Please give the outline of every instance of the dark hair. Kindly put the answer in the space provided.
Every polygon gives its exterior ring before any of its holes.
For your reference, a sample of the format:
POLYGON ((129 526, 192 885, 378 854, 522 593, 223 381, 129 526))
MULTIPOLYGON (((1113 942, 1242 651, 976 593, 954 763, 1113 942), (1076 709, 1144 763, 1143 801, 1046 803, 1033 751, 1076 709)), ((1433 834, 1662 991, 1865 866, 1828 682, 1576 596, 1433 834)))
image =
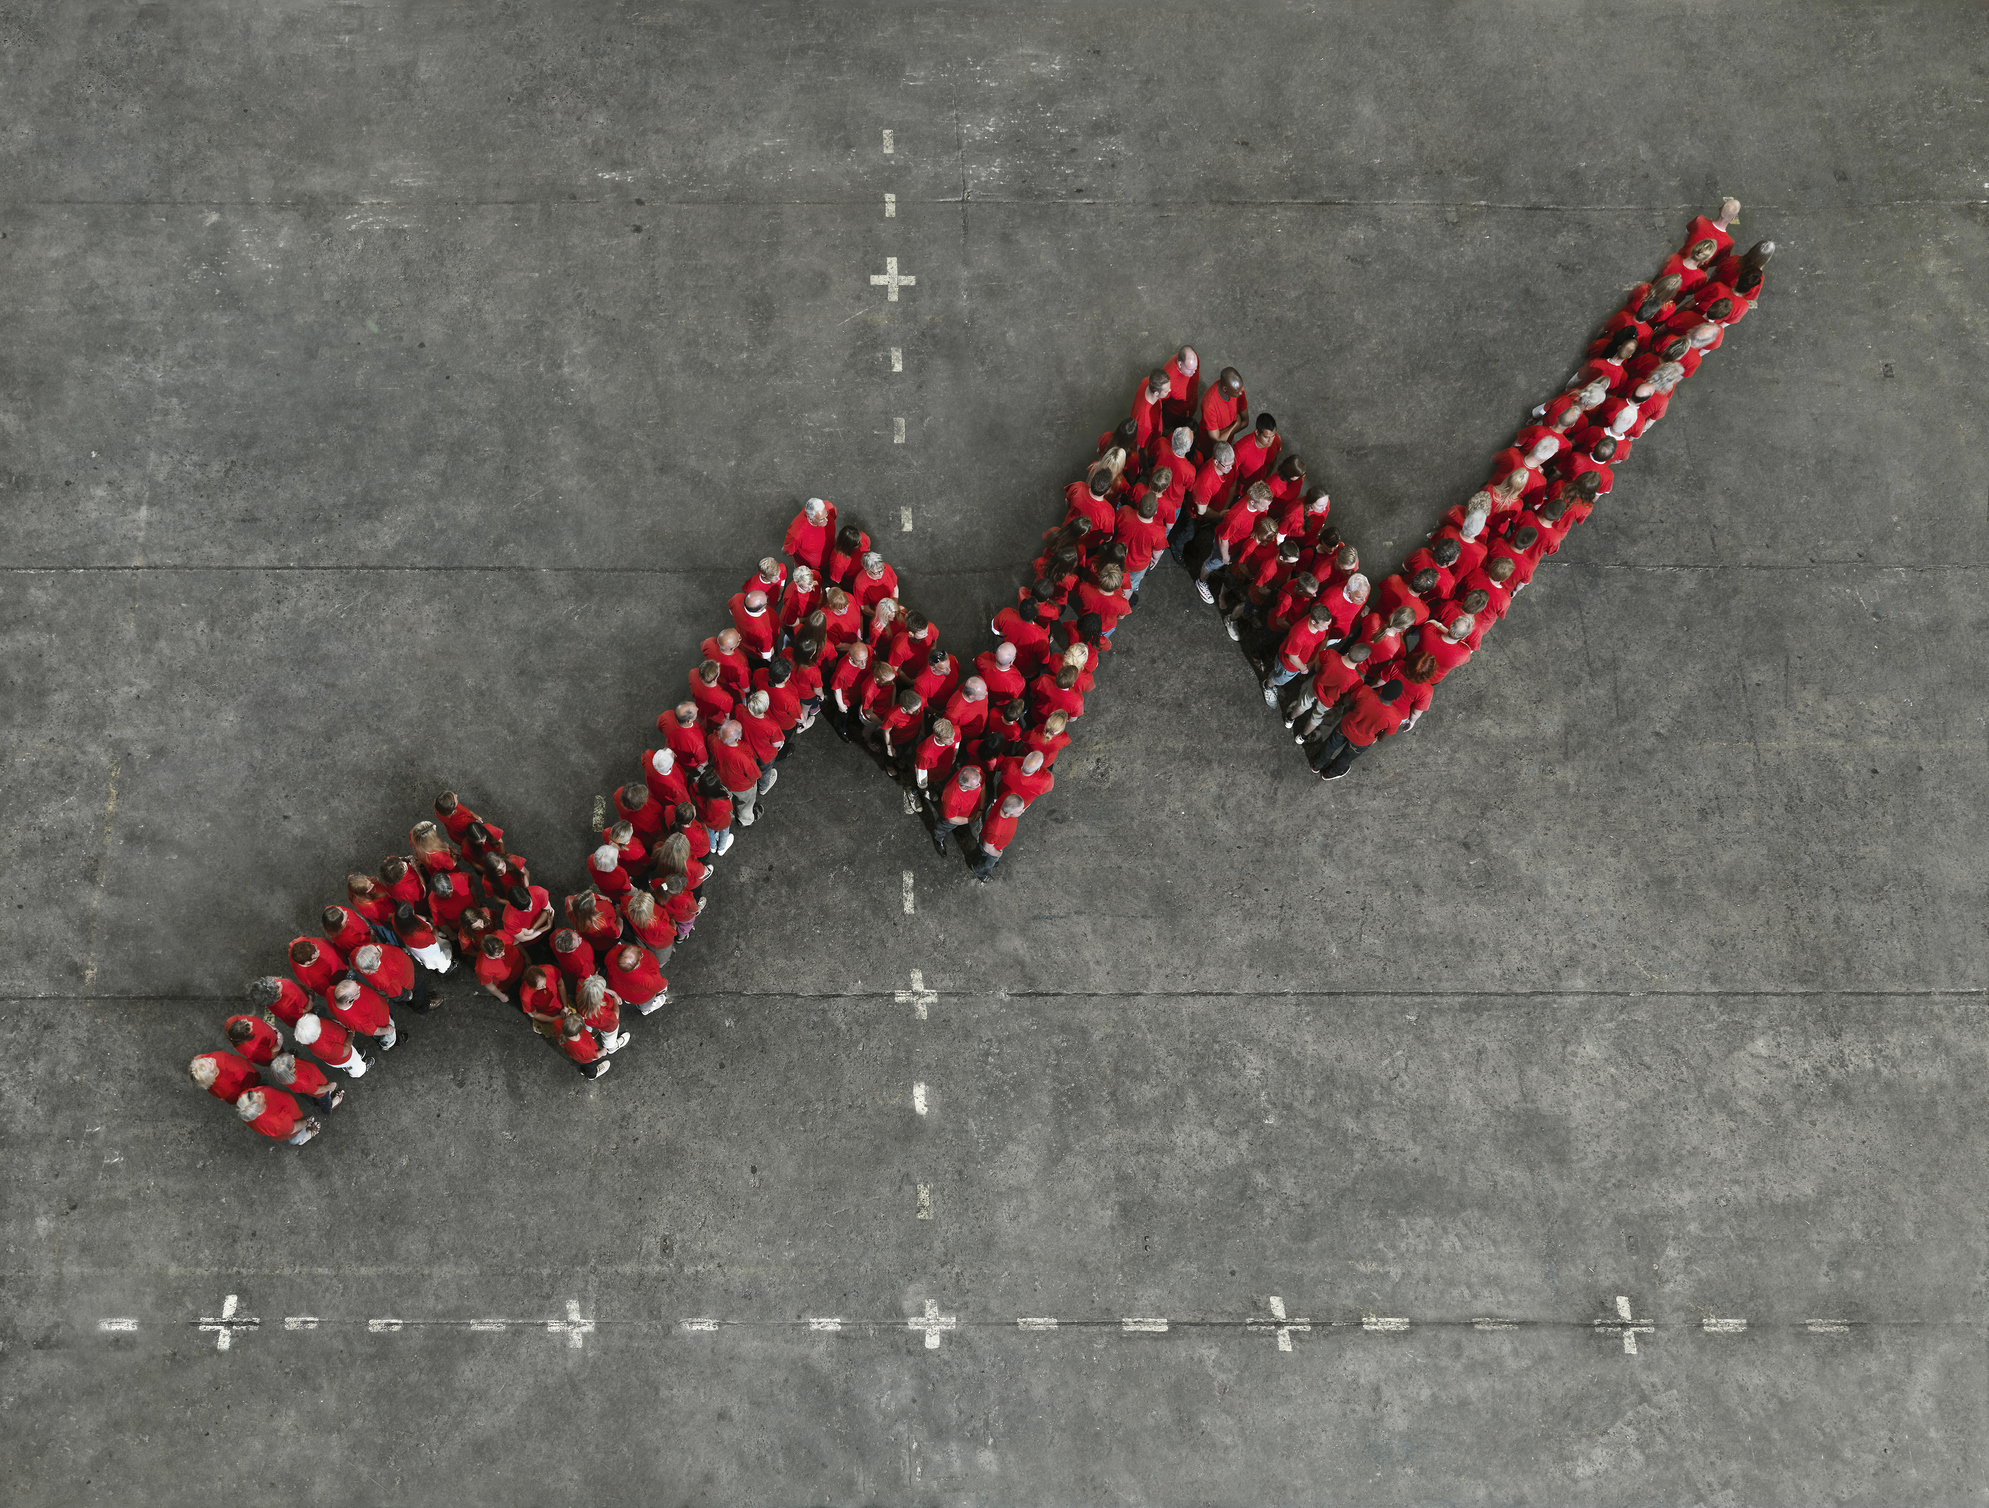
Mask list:
POLYGON ((784 685, 793 674, 794 666, 786 657, 776 657, 768 664, 768 674, 770 683, 775 686, 784 685))
POLYGON ((314 943, 307 939, 298 939, 289 946, 288 955, 293 962, 300 964, 307 963, 319 956, 319 951, 314 943), (300 957, 300 950, 304 956, 300 957))
POLYGON ((1431 556, 1440 566, 1447 567, 1457 561, 1461 554, 1461 543, 1456 539, 1448 535, 1435 541, 1431 548, 1431 556))
POLYGON ((1522 525, 1511 535, 1511 542, 1514 548, 1521 550, 1530 549, 1537 541, 1539 537, 1538 531, 1530 525, 1522 525))
POLYGON ((254 1023, 246 1019, 235 1019, 226 1025, 226 1036, 230 1042, 238 1045, 249 1041, 254 1034, 254 1023))
POLYGON ((1088 487, 1092 497, 1103 497, 1110 489, 1113 480, 1107 471, 1094 471, 1088 480, 1088 487))
POLYGON ((1490 596, 1483 588, 1474 588, 1464 594, 1458 604, 1466 611, 1476 614, 1489 606, 1490 596))
POLYGON ((1375 694, 1382 703, 1392 703, 1398 698, 1403 688, 1400 679, 1392 679, 1376 688, 1375 694))
POLYGON ((1501 583, 1514 572, 1516 568, 1510 556, 1497 556, 1486 564, 1485 573, 1489 580, 1501 583))
POLYGON ((1273 416, 1267 413, 1260 413, 1256 418, 1253 428, 1259 432, 1267 430, 1275 433, 1277 429, 1277 422, 1273 416))
POLYGON ((506 900, 513 908, 522 911, 528 908, 533 901, 528 887, 518 884, 514 884, 507 889, 506 900))
POLYGON ((1079 677, 1079 672, 1077 666, 1065 665, 1058 670, 1053 679, 1055 686, 1059 689, 1072 689, 1079 677))
POLYGON ((1730 298, 1723 297, 1714 300, 1704 311, 1710 320, 1724 320, 1732 311, 1733 304, 1730 298))
POLYGON ((325 906, 321 913, 321 924, 328 936, 342 929, 346 913, 343 907, 334 904, 325 906))
POLYGON ((1591 448, 1591 454, 1597 461, 1605 464, 1615 455, 1617 444, 1616 437, 1604 434, 1591 448))
POLYGON ((1613 359, 1614 353, 1627 343, 1634 345, 1637 339, 1636 331, 1627 328, 1619 330, 1610 338, 1603 351, 1603 359, 1613 359))
POLYGON ((639 810, 647 805, 649 793, 646 784, 642 782, 632 782, 623 787, 618 794, 622 806, 627 809, 639 810))
POLYGON ((853 524, 845 524, 839 529, 836 542, 838 548, 847 553, 856 549, 863 543, 864 537, 862 530, 853 524))
POLYGON ((481 940, 480 949, 484 956, 491 958, 500 958, 503 954, 505 945, 504 940, 499 934, 493 933, 487 935, 481 940))
POLYGON ((1438 580, 1438 571, 1432 567, 1426 567, 1412 574, 1407 583, 1411 589, 1419 594, 1434 588, 1438 580))

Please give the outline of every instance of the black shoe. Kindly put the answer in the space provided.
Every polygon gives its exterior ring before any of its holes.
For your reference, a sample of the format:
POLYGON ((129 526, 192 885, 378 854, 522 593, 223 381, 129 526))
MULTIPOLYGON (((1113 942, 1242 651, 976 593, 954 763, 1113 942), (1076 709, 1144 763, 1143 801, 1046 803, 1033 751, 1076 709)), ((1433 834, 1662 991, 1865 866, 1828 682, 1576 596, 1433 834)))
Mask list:
POLYGON ((1140 595, 1139 591, 1135 590, 1128 598, 1128 604, 1130 608, 1135 608, 1139 605, 1140 595))

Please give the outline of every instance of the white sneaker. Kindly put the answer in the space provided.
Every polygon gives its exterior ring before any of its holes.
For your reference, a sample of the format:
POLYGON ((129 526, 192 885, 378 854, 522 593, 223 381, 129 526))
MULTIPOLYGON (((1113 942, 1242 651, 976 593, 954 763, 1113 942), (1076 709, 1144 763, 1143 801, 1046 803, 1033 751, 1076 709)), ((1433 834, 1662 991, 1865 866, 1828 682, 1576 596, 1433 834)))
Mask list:
POLYGON ((1227 635, 1231 640, 1240 642, 1240 633, 1236 621, 1232 619, 1224 619, 1224 627, 1227 635))
POLYGON ((626 1031, 622 1031, 614 1037, 608 1039, 604 1044, 604 1051, 611 1054, 617 1051, 628 1043, 631 1035, 626 1031))
POLYGON ((1215 600, 1214 592, 1204 580, 1197 579, 1195 583, 1195 589, 1198 594, 1205 604, 1213 605, 1215 600))
POLYGON ((722 840, 713 850, 714 856, 722 856, 729 851, 735 840, 735 835, 728 830, 723 836, 722 840))
MULTIPOLYGON (((1271 686, 1265 686, 1263 693, 1266 705, 1275 708, 1278 704, 1278 696, 1276 688, 1271 686)), ((1288 728, 1292 725, 1288 720, 1284 725, 1288 728)))
POLYGON ((665 993, 660 993, 649 1001, 636 1007, 640 1016, 646 1016, 661 1008, 666 1002, 665 993))
POLYGON ((777 782, 779 771, 775 769, 768 769, 760 778, 758 789, 759 793, 763 795, 771 791, 777 782))

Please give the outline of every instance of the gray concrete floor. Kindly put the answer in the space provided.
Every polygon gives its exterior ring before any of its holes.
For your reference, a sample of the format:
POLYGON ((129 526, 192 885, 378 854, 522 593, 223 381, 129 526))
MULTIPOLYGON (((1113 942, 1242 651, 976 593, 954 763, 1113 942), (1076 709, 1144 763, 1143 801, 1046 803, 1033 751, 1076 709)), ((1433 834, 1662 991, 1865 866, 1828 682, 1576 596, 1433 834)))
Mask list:
POLYGON ((0 207, 6 906, 0 910, 0 1496, 11 1504, 299 1502, 1980 1502, 1989 1497, 1983 884, 1989 467, 1981 452, 1989 19, 1975 5, 1204 6, 1199 5, 44 5, 5 17, 0 207), (1781 242, 1768 291, 1421 728, 1327 792, 1309 778, 1179 573, 1157 572, 1047 798, 990 887, 937 860, 866 763, 818 733, 721 872, 664 1014, 595 1086, 564 1072, 501 1010, 458 991, 303 1153, 259 1145, 185 1083, 183 1064, 352 867, 372 867, 444 784, 500 815, 519 848, 568 879, 594 799, 625 773, 724 600, 810 492, 868 518, 950 643, 975 649, 1096 432, 1125 409, 1138 371, 1186 338, 1279 416, 1372 560, 1406 549, 1567 370, 1594 326, 1723 191, 1747 201, 1740 235, 1781 242), (867 282, 891 255, 919 281, 893 305, 867 282))

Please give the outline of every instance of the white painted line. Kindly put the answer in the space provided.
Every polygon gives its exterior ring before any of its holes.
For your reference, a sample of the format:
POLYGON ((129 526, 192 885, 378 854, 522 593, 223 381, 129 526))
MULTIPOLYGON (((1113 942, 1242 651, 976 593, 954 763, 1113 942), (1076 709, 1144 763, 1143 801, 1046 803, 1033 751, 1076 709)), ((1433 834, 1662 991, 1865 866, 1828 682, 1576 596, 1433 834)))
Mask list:
POLYGON ((138 1331, 140 1321, 134 1317, 111 1317, 99 1320, 97 1328, 102 1333, 128 1333, 138 1331))
POLYGON ((1702 1330, 1707 1333, 1722 1334, 1735 1334, 1745 1332, 1749 1322, 1744 1318, 1727 1318, 1705 1317, 1702 1321, 1702 1330))
POLYGON ((605 818, 607 806, 606 799, 602 796, 597 794, 593 799, 592 820, 592 827, 597 832, 605 826, 605 818))
POLYGON ((899 302, 899 288, 916 286, 916 276, 900 274, 896 257, 887 257, 885 274, 869 274, 869 281, 872 286, 885 286, 887 290, 887 301, 899 302))
POLYGON ((901 507, 901 532, 913 532, 912 510, 908 507, 901 507))
POLYGON ((901 348, 894 347, 890 349, 891 369, 893 373, 903 372, 903 357, 901 348))
POLYGON ((907 788, 901 788, 901 794, 904 813, 908 815, 917 815, 920 810, 920 802, 916 792, 907 788))
POLYGON ((253 1329, 259 1327, 259 1318, 238 1315, 239 1296, 231 1293, 225 1296, 221 1314, 217 1317, 202 1317, 197 1322, 197 1329, 214 1333, 216 1337, 216 1350, 224 1352, 231 1350, 233 1334, 237 1329, 253 1329))
POLYGON ((922 1117, 928 1115, 928 1095, 926 1083, 918 1082, 913 1085, 913 1106, 917 1114, 922 1117))
POLYGON ((1615 1299, 1617 1320, 1599 1320, 1595 1322, 1597 1328, 1616 1331, 1621 1335, 1624 1354, 1634 1356, 1639 1354, 1636 1337, 1638 1333, 1654 1333, 1655 1327, 1647 1323, 1638 1323, 1633 1320, 1630 1302, 1627 1296, 1617 1295, 1615 1299))
POLYGON ((1806 1330, 1812 1333, 1848 1333, 1850 1325, 1846 1322, 1812 1318, 1804 1322, 1806 1330))
POLYGON ((929 1220, 933 1219, 931 1200, 931 1186, 927 1184, 918 1184, 916 1193, 917 1209, 916 1218, 922 1220, 929 1220))
POLYGON ((1391 1333, 1399 1333, 1409 1331, 1411 1323, 1407 1317, 1398 1317, 1367 1315, 1362 1318, 1363 1331, 1391 1333))
POLYGON ((894 155, 894 130, 885 128, 882 132, 882 150, 885 155, 894 155))
POLYGON ((285 1331, 309 1331, 318 1328, 320 1321, 318 1317, 305 1315, 285 1316, 283 1323, 285 1331))
POLYGON ((808 1318, 807 1323, 809 1330, 816 1332, 831 1333, 839 1332, 844 1322, 839 1318, 823 1317, 821 1318, 808 1318))
POLYGON ((924 1345, 926 1349, 939 1349, 941 1342, 941 1332, 956 1329, 957 1317, 940 1314, 936 1301, 928 1299, 923 1302, 923 1315, 907 1319, 907 1329, 924 1332, 924 1345))
POLYGON ((910 990, 894 991, 894 999, 897 1004, 913 1004, 918 1019, 928 1019, 928 1006, 937 1002, 937 992, 926 989, 921 970, 910 970, 910 990))
POLYGON ((718 1328, 718 1320, 711 1318, 688 1318, 681 1321, 682 1328, 687 1332, 715 1332, 718 1328))
POLYGON ((474 1320, 469 1322, 468 1328, 474 1332, 504 1332, 507 1327, 507 1322, 502 1320, 474 1320))
POLYGON ((1166 1318, 1156 1317, 1123 1317, 1121 1321, 1122 1333, 1131 1334, 1151 1334, 1166 1333, 1169 1328, 1169 1322, 1166 1318))
POLYGON ((903 417, 893 417, 893 444, 905 444, 907 434, 906 421, 903 417))
POLYGON ((1053 1317, 1020 1317, 1016 1322, 1018 1328, 1023 1331, 1036 1332, 1055 1331, 1058 1327, 1058 1320, 1053 1317))
POLYGON ((1271 1295, 1266 1300, 1272 1316, 1270 1320, 1251 1319, 1245 1328, 1255 1333, 1275 1333, 1279 1351, 1288 1352, 1293 1350, 1292 1336, 1293 1332, 1310 1333, 1311 1325, 1308 1318, 1290 1318, 1281 1296, 1271 1295))
POLYGON ((1486 1317, 1473 1319, 1473 1329, 1484 1331, 1506 1331, 1515 1330, 1519 1327, 1515 1322, 1498 1318, 1486 1317))
POLYGON ((902 906, 904 914, 910 915, 915 914, 915 880, 914 871, 907 869, 902 871, 901 883, 902 889, 902 906))
POLYGON ((895 194, 887 193, 884 196, 884 217, 889 218, 896 218, 897 202, 895 194))
POLYGON ((368 1331, 372 1333, 394 1333, 400 1331, 403 1327, 403 1320, 396 1318, 372 1318, 367 1321, 368 1331))
POLYGON ((556 1320, 548 1321, 546 1327, 549 1333, 565 1333, 569 1349, 583 1349, 585 1336, 594 1330, 593 1322, 582 1318, 578 1301, 570 1298, 566 1303, 566 1317, 564 1321, 556 1320))

